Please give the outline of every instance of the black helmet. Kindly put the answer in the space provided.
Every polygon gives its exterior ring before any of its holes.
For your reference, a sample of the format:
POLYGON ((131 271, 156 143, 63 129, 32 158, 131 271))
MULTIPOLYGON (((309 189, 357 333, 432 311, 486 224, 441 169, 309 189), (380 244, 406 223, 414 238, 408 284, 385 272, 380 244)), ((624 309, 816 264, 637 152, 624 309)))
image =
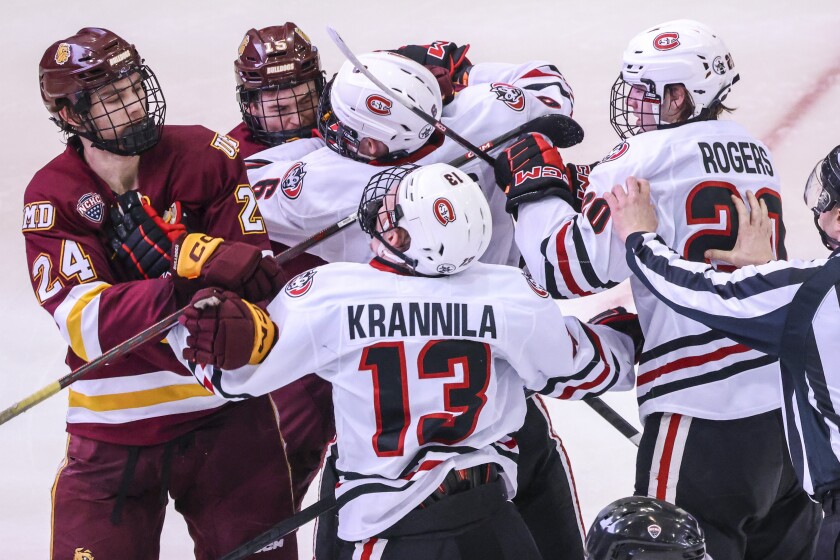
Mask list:
POLYGON ((619 499, 601 510, 590 528, 586 541, 585 559, 590 560, 701 560, 705 558, 705 540, 703 532, 695 518, 685 511, 670 503, 652 498, 639 496, 619 499))
POLYGON ((823 159, 816 164, 806 183, 804 194, 805 203, 813 211, 815 224, 820 234, 823 244, 830 249, 836 249, 840 244, 840 240, 831 239, 819 226, 818 219, 820 214, 832 210, 840 201, 840 146, 837 146, 823 159))

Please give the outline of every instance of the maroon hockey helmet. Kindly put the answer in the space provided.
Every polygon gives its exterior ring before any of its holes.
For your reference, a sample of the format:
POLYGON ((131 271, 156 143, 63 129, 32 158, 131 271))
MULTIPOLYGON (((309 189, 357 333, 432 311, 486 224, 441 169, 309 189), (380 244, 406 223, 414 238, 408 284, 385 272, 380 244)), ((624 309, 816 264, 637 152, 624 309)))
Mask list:
POLYGON ((54 122, 64 131, 87 138, 98 148, 121 155, 136 155, 154 146, 159 138, 165 115, 165 101, 154 73, 144 64, 135 47, 109 30, 91 27, 79 30, 75 35, 56 42, 47 49, 39 63, 39 80, 42 99, 54 122), (69 108, 78 122, 68 122, 60 113, 63 108, 69 108))
POLYGON ((315 120, 315 111, 325 83, 318 50, 310 41, 306 34, 291 21, 281 26, 272 26, 248 31, 239 46, 238 57, 234 62, 237 85, 237 96, 244 120, 256 140, 271 146, 279 144, 291 138, 311 136, 315 120))

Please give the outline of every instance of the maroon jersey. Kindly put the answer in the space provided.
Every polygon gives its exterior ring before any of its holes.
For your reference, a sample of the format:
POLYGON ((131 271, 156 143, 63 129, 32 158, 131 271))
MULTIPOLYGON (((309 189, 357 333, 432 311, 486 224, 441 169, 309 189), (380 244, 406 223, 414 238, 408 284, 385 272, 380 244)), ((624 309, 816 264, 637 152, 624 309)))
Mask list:
MULTIPOLYGON (((74 370, 176 310, 172 278, 128 281, 110 259, 110 251, 104 241, 109 208, 117 203, 114 192, 84 161, 78 141, 72 138, 66 150, 38 172, 28 186, 24 198, 23 231, 33 287, 40 305, 52 315, 69 346, 67 364, 74 370)), ((196 383, 190 372, 177 361, 165 342, 150 343, 85 376, 70 387, 67 431, 105 442, 129 445, 156 445, 190 431, 224 403, 196 383)), ((138 189, 161 216, 175 200, 196 217, 201 232, 229 240, 244 241, 268 250, 268 238, 234 140, 199 126, 165 126, 160 143, 139 158, 138 189)))
POLYGON ((239 148, 240 156, 245 159, 257 153, 265 150, 271 147, 255 140, 250 130, 244 122, 242 122, 229 132, 228 136, 239 142, 239 148))

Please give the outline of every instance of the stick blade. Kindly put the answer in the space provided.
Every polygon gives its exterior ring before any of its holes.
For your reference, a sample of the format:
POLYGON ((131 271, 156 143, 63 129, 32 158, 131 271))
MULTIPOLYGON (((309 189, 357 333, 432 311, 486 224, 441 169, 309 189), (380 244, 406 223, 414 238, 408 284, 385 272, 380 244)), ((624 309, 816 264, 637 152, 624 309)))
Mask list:
POLYGON ((567 148, 578 144, 584 139, 584 132, 581 126, 572 118, 561 114, 550 114, 541 116, 530 121, 523 132, 527 133, 532 132, 543 134, 551 140, 553 145, 559 148, 567 148))

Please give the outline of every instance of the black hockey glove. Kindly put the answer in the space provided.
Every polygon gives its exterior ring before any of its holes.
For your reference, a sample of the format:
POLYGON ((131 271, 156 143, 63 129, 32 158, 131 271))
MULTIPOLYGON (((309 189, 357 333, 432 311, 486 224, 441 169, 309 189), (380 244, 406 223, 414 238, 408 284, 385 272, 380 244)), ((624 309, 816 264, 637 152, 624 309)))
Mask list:
POLYGON ((604 325, 630 337, 634 342, 635 363, 638 363, 642 353, 645 339, 638 318, 637 314, 628 312, 624 307, 617 307, 606 310, 591 318, 588 323, 596 325, 604 325))
POLYGON ((577 201, 573 205, 576 212, 580 212, 584 196, 584 192, 589 185, 589 175, 593 169, 599 162, 588 165, 581 165, 570 163, 566 165, 566 169, 572 190, 574 200, 577 201))
POLYGON ((573 192, 566 167, 558 151, 540 134, 530 133, 521 137, 497 157, 495 165, 495 175, 497 183, 507 196, 506 211, 514 216, 520 204, 539 200, 551 196, 558 196, 579 211, 580 202, 573 192))
MULTIPOLYGON (((117 197, 118 205, 110 209, 110 222, 106 232, 108 242, 114 253, 114 258, 118 260, 131 277, 138 279, 158 278, 169 270, 171 261, 170 251, 173 242, 186 232, 186 227, 180 221, 180 210, 174 210, 179 214, 172 216, 170 223, 161 218, 149 203, 148 199, 144 198, 136 191, 130 191, 117 197)), ((181 206, 176 203, 172 206, 176 208, 181 206)))

